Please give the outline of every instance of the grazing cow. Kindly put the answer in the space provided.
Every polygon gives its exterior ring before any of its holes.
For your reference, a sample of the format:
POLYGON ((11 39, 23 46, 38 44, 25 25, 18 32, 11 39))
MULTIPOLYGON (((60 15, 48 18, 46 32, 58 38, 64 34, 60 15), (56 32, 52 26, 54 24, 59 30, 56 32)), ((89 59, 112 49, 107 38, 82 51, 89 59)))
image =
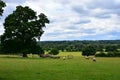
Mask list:
POLYGON ((96 58, 94 57, 92 60, 96 62, 96 58))
POLYGON ((67 59, 72 59, 73 57, 73 55, 67 55, 67 59))
POLYGON ((87 56, 84 58, 89 59, 89 57, 87 56))
POLYGON ((51 57, 53 55, 49 54, 40 54, 40 57, 45 58, 51 57))
POLYGON ((66 56, 65 57, 64 55, 63 60, 66 60, 66 56))
POLYGON ((61 57, 59 56, 52 56, 49 58, 58 59, 61 57))

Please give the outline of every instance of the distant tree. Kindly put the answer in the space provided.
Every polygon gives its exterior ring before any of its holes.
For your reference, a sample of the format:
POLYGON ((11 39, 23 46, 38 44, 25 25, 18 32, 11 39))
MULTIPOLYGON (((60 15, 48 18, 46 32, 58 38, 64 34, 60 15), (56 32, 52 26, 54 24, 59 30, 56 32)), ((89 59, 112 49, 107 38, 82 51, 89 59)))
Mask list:
POLYGON ((1 17, 4 10, 2 9, 7 5, 1 0, 0 1, 0 15, 1 17))
POLYGON ((107 47, 106 45, 105 51, 108 52, 116 52, 117 50, 117 46, 115 45, 108 45, 107 47))
POLYGON ((55 55, 59 54, 59 50, 57 49, 50 49, 52 50, 48 53, 51 54, 55 55))
POLYGON ((23 53, 23 57, 27 57, 27 54, 30 53, 37 53, 39 54, 40 50, 39 52, 39 47, 37 43, 37 40, 36 39, 40 40, 41 35, 44 33, 43 28, 43 26, 44 28, 46 23, 49 23, 49 21, 47 17, 47 16, 42 13, 37 16, 36 17, 36 12, 35 12, 30 8, 26 6, 25 7, 19 6, 17 6, 15 11, 13 11, 13 13, 7 16, 4 23, 4 27, 5 31, 3 35, 1 37, 1 48, 4 53, 23 53))
POLYGON ((82 55, 84 56, 95 55, 96 51, 95 47, 91 46, 93 45, 87 45, 89 46, 85 46, 82 51, 82 55))

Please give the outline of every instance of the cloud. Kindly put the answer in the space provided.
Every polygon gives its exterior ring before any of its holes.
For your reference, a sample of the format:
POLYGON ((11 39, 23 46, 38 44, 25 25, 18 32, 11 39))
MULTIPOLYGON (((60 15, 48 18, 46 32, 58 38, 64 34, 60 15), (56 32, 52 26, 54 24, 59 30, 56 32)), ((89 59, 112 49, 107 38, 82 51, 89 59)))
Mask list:
POLYGON ((120 1, 118 0, 91 0, 88 2, 83 4, 75 5, 72 7, 73 10, 79 14, 83 16, 91 16, 99 18, 110 18, 111 17, 110 14, 115 14, 119 16, 120 16, 120 1))
POLYGON ((1 21, 0 24, 0 36, 2 34, 4 29, 3 30, 2 23, 1 21))
POLYGON ((94 0, 96 1, 92 0, 92 2, 90 2, 89 6, 88 4, 88 7, 93 9, 97 7, 97 8, 108 9, 119 9, 120 7, 120 3, 116 2, 118 1, 112 0, 94 0))
MULTIPOLYGON (((20 4, 24 2, 24 0, 2 0, 5 2, 11 4, 15 3, 16 4, 20 4)), ((29 0, 25 0, 27 1, 29 0)))

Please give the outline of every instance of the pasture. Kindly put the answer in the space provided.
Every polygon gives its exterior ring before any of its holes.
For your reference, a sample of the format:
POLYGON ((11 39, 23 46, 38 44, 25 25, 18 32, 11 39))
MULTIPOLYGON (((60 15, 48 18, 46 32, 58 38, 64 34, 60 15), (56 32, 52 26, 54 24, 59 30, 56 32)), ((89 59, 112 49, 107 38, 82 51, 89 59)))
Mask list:
POLYGON ((83 58, 79 52, 66 53, 65 51, 65 53, 61 53, 58 55, 63 56, 72 55, 74 56, 73 59, 69 59, 63 60, 62 58, 58 59, 43 58, 33 57, 35 58, 30 58, 12 57, 0 57, 0 80, 119 80, 120 78, 120 58, 97 58, 97 62, 93 62, 91 59, 87 60, 84 57, 83 58))

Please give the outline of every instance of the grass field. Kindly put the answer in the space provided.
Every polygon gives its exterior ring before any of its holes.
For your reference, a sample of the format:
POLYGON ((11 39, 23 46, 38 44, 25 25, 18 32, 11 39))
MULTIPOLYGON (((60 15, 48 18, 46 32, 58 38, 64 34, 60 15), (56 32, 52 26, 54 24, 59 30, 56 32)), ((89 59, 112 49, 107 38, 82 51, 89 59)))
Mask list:
POLYGON ((54 59, 46 58, 47 59, 41 58, 30 58, 12 57, 13 58, 0 57, 0 80, 119 80, 120 78, 120 58, 97 58, 97 62, 93 62, 92 60, 87 60, 83 57, 77 52, 72 52, 74 53, 61 53, 58 55, 63 56, 71 55, 72 54, 74 56, 73 59, 69 59, 63 60, 62 58, 58 59, 54 59))

